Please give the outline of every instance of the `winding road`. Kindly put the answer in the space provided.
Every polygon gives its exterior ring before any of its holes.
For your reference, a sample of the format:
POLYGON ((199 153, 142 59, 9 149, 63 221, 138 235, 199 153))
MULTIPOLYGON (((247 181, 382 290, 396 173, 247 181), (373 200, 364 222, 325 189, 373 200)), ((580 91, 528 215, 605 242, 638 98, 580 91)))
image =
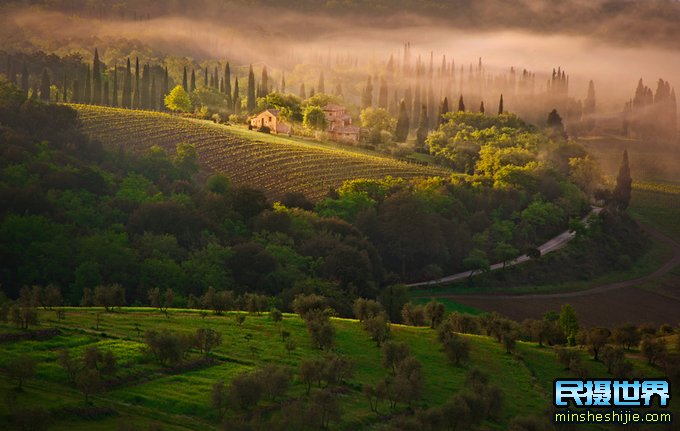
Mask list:
MULTIPOLYGON (((575 309, 579 317, 579 321, 587 325, 604 325, 609 326, 629 322, 638 324, 647 322, 680 324, 680 287, 674 279, 665 280, 661 278, 680 265, 680 243, 668 237, 653 227, 639 223, 640 227, 657 240, 672 247, 672 253, 665 263, 650 274, 634 279, 600 285, 584 290, 556 293, 502 295, 496 294, 480 294, 476 295, 443 293, 442 294, 430 293, 427 297, 449 298, 459 303, 482 310, 498 312, 518 321, 528 318, 538 318, 548 311, 559 311, 562 304, 569 302, 575 309), (640 285, 648 285, 641 289, 640 285)), ((564 233, 543 245, 552 244, 556 246, 552 251, 564 247, 570 240, 564 233)), ((445 277, 451 281, 469 276, 468 272, 445 277)), ((428 285, 427 281, 418 286, 428 285)))
MULTIPOLYGON (((564 248, 577 234, 573 231, 567 230, 549 240, 537 248, 540 252, 541 256, 564 248)), ((467 271, 446 276, 433 280, 409 284, 408 287, 414 287, 435 286, 449 283, 472 276, 477 271, 467 271)), ((530 261, 532 258, 525 254, 511 261, 505 263, 497 263, 490 266, 491 271, 501 269, 530 261)), ((590 216, 597 214, 603 209, 598 207, 593 207, 590 213, 583 217, 581 221, 587 224, 590 216)))

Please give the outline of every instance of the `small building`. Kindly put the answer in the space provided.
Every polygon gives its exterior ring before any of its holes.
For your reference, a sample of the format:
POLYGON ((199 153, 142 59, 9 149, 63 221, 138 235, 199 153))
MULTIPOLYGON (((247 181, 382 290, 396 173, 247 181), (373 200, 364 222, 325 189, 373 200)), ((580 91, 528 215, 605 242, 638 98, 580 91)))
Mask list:
POLYGON ((292 128, 279 117, 279 109, 267 109, 250 119, 250 127, 258 130, 268 128, 270 133, 277 134, 290 134, 292 128))
POLYGON ((338 141, 350 142, 355 143, 359 141, 360 129, 359 127, 352 125, 352 120, 351 116, 347 114, 346 110, 343 106, 330 104, 324 107, 323 111, 325 115, 328 126, 327 130, 331 139, 338 141))

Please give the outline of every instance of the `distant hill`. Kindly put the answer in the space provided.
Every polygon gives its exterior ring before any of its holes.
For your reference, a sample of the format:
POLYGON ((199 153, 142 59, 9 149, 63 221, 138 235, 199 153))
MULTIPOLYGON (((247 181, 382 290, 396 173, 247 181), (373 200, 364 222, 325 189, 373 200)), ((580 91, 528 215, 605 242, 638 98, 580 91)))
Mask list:
POLYGON ((174 154, 176 144, 187 143, 195 145, 203 168, 228 175, 235 184, 252 186, 266 191, 271 198, 278 198, 286 192, 304 192, 309 199, 318 199, 347 180, 360 178, 377 179, 387 176, 409 178, 423 176, 446 176, 449 172, 444 169, 417 165, 364 152, 248 131, 237 127, 227 126, 160 113, 81 105, 71 105, 78 111, 86 133, 108 145, 122 145, 127 149, 142 151, 157 144, 174 154))

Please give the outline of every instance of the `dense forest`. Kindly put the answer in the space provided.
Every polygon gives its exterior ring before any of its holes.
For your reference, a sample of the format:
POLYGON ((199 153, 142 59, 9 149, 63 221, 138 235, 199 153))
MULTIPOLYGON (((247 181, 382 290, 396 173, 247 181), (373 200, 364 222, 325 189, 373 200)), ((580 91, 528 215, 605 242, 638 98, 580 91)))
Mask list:
MULTIPOLYGON (((71 108, 29 99, 8 81, 2 81, 0 118, 2 122, 2 222, 0 226, 3 290, 15 298, 22 286, 55 285, 70 304, 78 304, 85 293, 98 286, 122 285, 128 304, 146 303, 151 288, 175 291, 174 303, 185 306, 211 289, 240 295, 248 292, 278 297, 282 308, 286 310, 297 293, 322 293, 334 301, 334 308, 343 315, 350 314, 352 299, 405 291, 388 288, 402 281, 430 278, 462 269, 485 270, 490 262, 510 260, 577 221, 588 209, 588 195, 611 201, 613 216, 628 198, 595 190, 597 167, 581 147, 562 139, 559 124, 545 133, 508 114, 492 116, 464 113, 447 114, 440 130, 428 138, 435 149, 440 136, 453 135, 464 153, 441 146, 442 158, 470 173, 409 181, 391 177, 380 181, 352 180, 317 203, 298 193, 286 195, 280 202, 269 202, 262 191, 231 185, 227 174, 200 175, 195 148, 180 144, 172 155, 155 146, 142 154, 131 154, 115 148, 105 148, 81 134, 75 112, 71 108), (473 136, 476 148, 466 141, 473 136)), ((630 235, 598 235, 596 228, 580 228, 585 238, 584 250, 596 244, 611 265, 630 244, 630 235)), ((619 215, 602 219, 609 230, 625 225, 619 215)))

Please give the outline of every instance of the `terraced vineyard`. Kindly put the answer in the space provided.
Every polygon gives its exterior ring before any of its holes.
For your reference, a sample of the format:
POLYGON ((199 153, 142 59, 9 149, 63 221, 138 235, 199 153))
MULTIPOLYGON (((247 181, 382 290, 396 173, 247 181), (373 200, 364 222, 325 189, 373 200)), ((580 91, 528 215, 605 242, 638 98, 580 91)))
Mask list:
POLYGON ((81 105, 70 105, 78 111, 86 133, 108 145, 123 145, 125 149, 142 150, 157 144, 172 153, 178 143, 187 143, 195 145, 202 165, 209 170, 227 174, 236 185, 248 185, 265 190, 271 197, 276 198, 289 191, 302 191, 311 199, 317 199, 325 195, 329 189, 339 187, 345 180, 360 178, 376 179, 390 176, 407 178, 425 176, 448 175, 445 169, 415 165, 385 157, 282 138, 278 139, 276 143, 247 139, 230 132, 229 127, 204 121, 183 118, 161 113, 81 105))

